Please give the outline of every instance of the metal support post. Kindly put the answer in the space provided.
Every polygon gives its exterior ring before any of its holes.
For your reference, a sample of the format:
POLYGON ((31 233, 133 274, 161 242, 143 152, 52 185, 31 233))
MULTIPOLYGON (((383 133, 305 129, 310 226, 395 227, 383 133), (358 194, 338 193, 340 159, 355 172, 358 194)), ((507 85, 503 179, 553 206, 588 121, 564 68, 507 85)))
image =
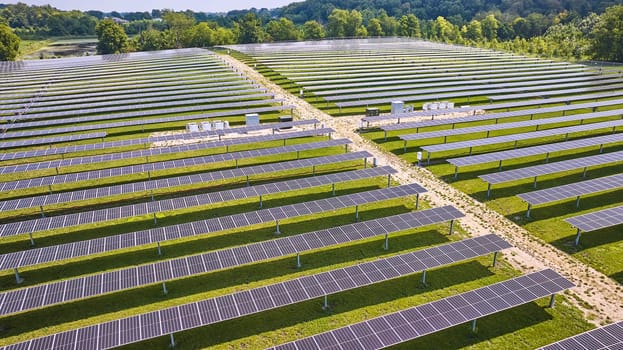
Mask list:
POLYGON ((416 197, 415 210, 418 210, 419 208, 419 200, 420 194, 418 194, 420 193, 416 194, 416 197))
POLYGON ((328 305, 328 298, 326 294, 324 297, 323 306, 323 310, 328 310, 329 306, 328 305))
POLYGON ((555 299, 555 294, 552 294, 550 298, 550 301, 548 306, 549 308, 553 308, 554 307, 555 299))
POLYGON ((599 154, 602 154, 603 152, 603 144, 601 144, 599 150, 599 154))
POLYGON ((300 151, 297 150, 296 155, 296 159, 299 160, 300 158, 300 151))
POLYGON ((148 172, 148 180, 151 180, 151 175, 149 169, 148 172))
POLYGON ((332 195, 335 196, 335 183, 332 183, 332 195))
POLYGON ((357 204, 355 207, 355 221, 358 222, 359 220, 359 209, 357 204))
POLYGON ((57 167, 59 166, 55 167, 56 175, 59 175, 59 167, 57 167))
POLYGON ((430 152, 427 152, 427 165, 430 165, 430 160, 431 156, 430 152))
POLYGON ((158 240, 157 245, 157 251, 159 256, 163 255, 162 254, 160 242, 158 240))
POLYGON ((346 144, 344 145, 345 153, 348 153, 348 144, 346 144))
POLYGON ((33 237, 32 232, 29 232, 29 235, 31 246, 33 246, 34 248, 35 244, 33 237))
POLYGON ((455 166, 454 175, 454 176, 455 181, 458 177, 458 166, 455 166))
POLYGON ((532 205, 530 204, 528 204, 528 206, 526 214, 526 218, 530 218, 531 210, 532 205))
POLYGON ((471 156, 473 152, 473 147, 470 147, 469 150, 469 154, 467 155, 471 156))
POLYGON ((151 200, 152 202, 155 201, 154 197, 154 193, 152 189, 151 194, 151 200))
POLYGON ((407 142, 408 141, 404 140, 403 149, 403 153, 406 153, 407 151, 407 142))
POLYGON ((426 275, 427 271, 425 269, 422 273, 422 277, 421 280, 422 286, 426 287, 426 275))
POLYGON ((587 172, 587 168, 589 167, 584 167, 582 178, 583 176, 585 179, 587 172))
POLYGON ((475 320, 472 320, 471 325, 471 330, 474 334, 476 331, 476 324, 477 319, 473 319, 475 320))
POLYGON ((238 163, 238 159, 235 159, 235 168, 238 169, 239 167, 238 163))
POLYGON ((164 282, 162 282, 163 294, 166 295, 168 294, 168 291, 166 287, 166 283, 164 282))
POLYGON ((52 194, 52 189, 51 185, 48 185, 48 188, 49 194, 52 194))
POLYGON ((249 175, 246 175, 246 186, 249 187, 250 185, 249 179, 249 175))
POLYGON ((450 221, 450 225, 449 232, 450 235, 453 234, 454 223, 454 219, 450 221))
POLYGON ((281 234, 279 220, 274 221, 276 222, 276 229, 275 234, 277 235, 281 234))
POLYGON ((372 167, 377 167, 377 159, 378 158, 374 157, 372 159, 372 167))
POLYGON ((502 160, 500 160, 498 166, 498 171, 501 171, 502 169, 502 160))
POLYGON ((537 178, 535 175, 534 180, 532 183, 532 187, 535 188, 536 188, 536 178, 537 178))
POLYGON ((301 254, 297 252, 296 259, 296 266, 297 268, 301 268, 300 255, 301 254))
POLYGON ((312 166, 312 176, 315 176, 315 166, 316 165, 312 166))
POLYGON ((575 239, 575 246, 578 246, 579 245, 579 241, 581 236, 581 230, 579 229, 577 229, 577 231, 575 239))
POLYGON ((388 243, 388 235, 386 232, 385 236, 384 245, 384 250, 386 250, 386 252, 389 248, 388 243))
POLYGON ((491 183, 488 184, 487 195, 487 199, 490 198, 491 190, 491 183))
POLYGON ((40 211, 42 219, 43 218, 45 218, 45 213, 43 207, 44 206, 40 206, 40 211))
POLYGON ((384 131, 384 141, 387 141, 387 131, 384 131))
POLYGON ((492 267, 496 267, 497 263, 497 259, 498 255, 499 252, 495 251, 497 252, 494 252, 493 258, 492 267))
POLYGON ((154 212, 153 217, 154 224, 157 224, 157 220, 156 213, 155 214, 154 212))
POLYGON ((389 188, 391 185, 391 174, 388 174, 387 179, 387 187, 389 188))
POLYGON ((14 270, 16 281, 17 284, 21 284, 24 280, 20 275, 18 269, 16 268, 14 268, 14 270))
POLYGON ((174 348, 176 344, 175 343, 174 336, 172 332, 170 335, 170 347, 173 348, 174 348))

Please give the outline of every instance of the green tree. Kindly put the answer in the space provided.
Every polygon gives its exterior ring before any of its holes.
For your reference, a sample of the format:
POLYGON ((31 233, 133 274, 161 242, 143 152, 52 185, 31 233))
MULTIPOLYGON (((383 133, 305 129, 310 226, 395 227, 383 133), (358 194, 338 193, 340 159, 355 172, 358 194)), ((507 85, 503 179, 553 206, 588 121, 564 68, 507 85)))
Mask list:
POLYGON ((266 32, 271 36, 273 40, 278 41, 295 40, 299 40, 302 36, 300 32, 297 28, 292 21, 283 17, 278 20, 272 20, 267 24, 266 28, 266 32))
POLYGON ((334 9, 331 13, 328 18, 327 27, 327 33, 329 37, 335 37, 340 38, 346 36, 346 27, 348 20, 349 15, 348 11, 339 9, 334 9))
POLYGON ((421 32, 419 19, 413 14, 409 14, 401 17, 399 23, 400 26, 399 31, 399 35, 407 37, 421 37, 421 32))
POLYGON ((463 35, 465 39, 471 40, 475 42, 481 41, 483 37, 482 28, 481 23, 477 20, 471 20, 468 25, 464 26, 463 35))
POLYGON ((385 35, 382 28, 381 22, 380 20, 376 18, 372 18, 369 22, 367 27, 367 31, 369 36, 381 36, 385 35))
POLYGON ((15 60, 19 51, 20 38, 15 34, 9 26, 0 23, 0 61, 11 61, 15 60))
POLYGON ((242 19, 239 23, 239 31, 240 35, 239 40, 240 43, 260 43, 264 41, 265 35, 262 28, 261 20, 257 17, 255 13, 248 12, 242 19))
POLYGON ((202 22, 189 29, 188 38, 188 46, 193 47, 207 47, 215 45, 216 39, 216 33, 214 29, 209 26, 207 22, 202 22))
POLYGON ((171 11, 166 11, 162 17, 169 27, 170 33, 174 42, 174 46, 177 48, 183 47, 183 44, 189 42, 188 35, 189 35, 188 30, 194 25, 195 21, 193 17, 191 17, 184 13, 178 13, 171 11))
POLYGON ((304 23, 302 27, 303 37, 305 40, 312 39, 320 39, 325 37, 325 32, 323 26, 315 20, 311 20, 304 23))
POLYGON ((500 24, 493 14, 489 14, 481 22, 482 34, 484 38, 490 41, 497 39, 497 32, 500 26, 500 24))
POLYGON ((383 9, 381 9, 377 18, 378 18, 381 23, 383 33, 387 36, 395 36, 399 34, 400 25, 399 21, 395 18, 387 15, 386 11, 383 9))
POLYGON ((128 38, 122 26, 116 23, 111 19, 104 19, 99 22, 96 27, 96 32, 98 37, 97 52, 100 54, 113 54, 127 52, 128 48, 128 38))
POLYGON ((168 48, 165 38, 162 32, 154 29, 148 29, 141 32, 136 39, 135 45, 138 51, 149 51, 160 50, 168 48))
POLYGON ((448 21, 442 16, 438 16, 436 20, 432 24, 431 30, 434 39, 445 42, 450 43, 459 43, 461 38, 459 29, 455 25, 448 21))
POLYGON ((618 5, 607 8, 595 25, 591 33, 592 39, 592 49, 594 53, 594 58, 622 62, 623 60, 623 5, 618 5))

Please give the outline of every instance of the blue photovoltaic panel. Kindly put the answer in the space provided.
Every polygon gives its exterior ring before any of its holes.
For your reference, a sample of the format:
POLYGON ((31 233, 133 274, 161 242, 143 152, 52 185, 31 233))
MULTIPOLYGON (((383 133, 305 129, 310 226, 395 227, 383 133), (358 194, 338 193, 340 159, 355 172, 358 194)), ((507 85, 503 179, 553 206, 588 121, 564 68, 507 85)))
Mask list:
MULTIPOLYGON (((43 150, 36 150, 11 153, 4 153, 0 154, 0 161, 44 156, 105 149, 158 142, 176 140, 184 140, 201 138, 212 133, 209 131, 199 131, 201 132, 186 133, 144 138, 127 139, 116 141, 103 142, 95 144, 90 144, 55 148, 43 150)), ((282 134, 259 136, 247 136, 243 138, 222 140, 223 141, 212 141, 209 143, 215 147, 219 147, 231 145, 274 140, 295 137, 299 137, 297 132, 288 132, 282 134)), ((255 109, 253 110, 247 110, 248 113, 257 113, 267 111, 263 109, 259 110, 255 109)), ((267 126, 272 125, 276 126, 283 125, 288 125, 283 123, 276 124, 263 124, 260 126, 267 126)), ((303 121, 294 121, 295 125, 304 125, 303 121)), ((315 119, 311 120, 316 123, 315 119)))
POLYGON ((588 232, 623 224, 623 206, 618 206, 597 211, 569 218, 563 220, 580 230, 584 232, 588 232))
POLYGON ((557 128, 539 131, 485 138, 477 139, 466 141, 432 145, 427 145, 421 146, 422 149, 430 153, 440 151, 446 151, 455 150, 480 146, 534 139, 546 137, 587 131, 591 131, 608 128, 613 129, 623 125, 623 120, 614 120, 616 121, 611 121, 587 124, 568 127, 557 128))
POLYGON ((286 162, 272 163, 204 173, 189 175, 117 185, 100 187, 89 189, 9 200, 0 202, 0 211, 4 211, 65 203, 131 193, 153 191, 171 187, 204 183, 208 183, 219 180, 232 180, 239 177, 249 176, 281 171, 299 169, 303 167, 326 164, 348 160, 366 158, 372 155, 366 152, 357 152, 355 153, 347 153, 348 159, 340 156, 334 156, 311 158, 286 162))
POLYGON ((31 146, 37 145, 59 143, 64 142, 68 142, 98 138, 102 138, 106 137, 107 133, 105 132, 99 132, 95 133, 83 134, 78 134, 45 138, 30 139, 7 142, 0 142, 0 149, 31 146))
MULTIPOLYGON (((59 175, 0 183, 0 191, 4 191, 27 188, 52 185, 96 179, 134 174, 159 170, 167 170, 227 160, 233 160, 236 153, 226 153, 217 155, 182 159, 169 161, 149 163, 123 167, 59 175)), ((249 153, 242 153, 252 157, 260 155, 280 154, 280 149, 292 151, 321 148, 342 145, 350 143, 350 140, 344 139, 333 140, 309 143, 290 146, 286 146, 279 148, 259 149, 255 151, 243 151, 249 153)), ((332 132, 332 129, 317 129, 301 132, 297 135, 302 136, 320 135, 332 132)), ((184 148, 188 151, 196 149, 203 149, 203 144, 186 145, 184 148)), ((289 138, 279 135, 278 139, 289 138)))
POLYGON ((588 349, 593 350, 613 350, 623 348, 623 321, 619 321, 611 324, 588 331, 559 341, 543 347, 539 348, 539 350, 582 350, 588 349))
MULTIPOLYGON (((497 237, 484 236, 451 243, 440 246, 367 262, 352 266, 306 276, 283 282, 204 300, 125 318, 29 340, 23 343, 12 345, 1 349, 15 349, 19 346, 28 346, 43 350, 48 348, 39 344, 49 344, 61 349, 75 346, 75 335, 84 332, 97 335, 87 340, 84 346, 89 349, 101 349, 123 345, 193 328, 244 316, 308 300, 389 280, 447 264, 474 258, 510 247, 508 243, 497 237), (127 324, 141 324, 142 332, 128 339, 121 334, 127 330, 127 324), (190 315, 196 315, 195 320, 190 326, 183 321, 190 315), (108 344, 103 347, 104 337, 108 344), (111 333, 118 336, 109 337, 111 333), (170 320, 166 324, 163 320, 170 320)), ((526 276, 529 283, 522 289, 531 290, 530 287, 537 286, 546 291, 539 282, 563 280, 570 283, 548 269, 532 282, 532 275, 526 276)), ((560 287, 555 284, 551 288, 553 293, 559 291, 560 287)))
MULTIPOLYGON (((226 268, 237 267, 246 264, 331 246, 392 233, 400 231, 449 221, 462 217, 462 213, 452 206, 407 213, 313 232, 209 252, 199 255, 185 257, 103 273, 96 278, 100 285, 92 285, 80 294, 57 295, 73 284, 83 285, 87 279, 94 280, 94 276, 75 278, 7 292, 0 294, 0 300, 18 300, 22 303, 18 309, 8 303, 0 304, 0 315, 26 311, 34 307, 41 307, 98 295, 103 291, 109 293, 154 283, 164 282, 171 279, 182 278, 226 268), (175 268, 175 273, 161 273, 163 269, 175 268)), ((501 250, 510 246, 494 234, 477 238, 477 242, 485 242, 488 250, 493 246, 501 250)))
POLYGON ((361 322, 271 348, 269 350, 365 350, 380 349, 415 339, 438 331, 531 302, 543 297, 555 294, 575 286, 572 283, 551 269, 547 269, 446 298, 361 322))
POLYGON ((479 177, 484 181, 491 184, 495 184, 528 178, 560 172, 585 168, 591 166, 595 166, 618 162, 623 160, 623 151, 614 152, 585 157, 527 167, 504 171, 490 174, 480 175, 479 177))
POLYGON ((526 193, 518 194, 521 199, 532 205, 543 204, 583 195, 618 189, 623 187, 623 173, 604 177, 573 183, 563 185, 536 191, 526 193))
POLYGON ((543 154, 573 150, 581 148, 612 143, 616 143, 623 142, 623 133, 615 134, 587 138, 570 141, 554 143, 529 147, 508 150, 455 158, 447 159, 448 162, 456 166, 464 166, 475 165, 493 162, 499 162, 503 160, 513 159, 543 154))
MULTIPOLYGON (((116 153, 111 153, 100 155, 72 158, 34 163, 30 163, 0 167, 0 174, 4 174, 22 172, 26 172, 45 169, 66 167, 112 161, 125 159, 138 158, 182 152, 194 151, 214 148, 213 143, 209 141, 201 143, 193 144, 184 144, 176 146, 169 146, 139 150, 116 153)), ((238 131, 228 131, 234 129, 224 129, 222 134, 227 134, 237 132, 241 133, 256 130, 268 129, 280 127, 285 127, 305 124, 296 122, 287 122, 271 126, 261 125, 261 127, 250 127, 234 128, 238 131)), ((217 131, 207 131, 204 135, 211 136, 221 134, 217 131)), ((230 154, 231 158, 239 157, 244 158, 242 151, 235 154, 230 154)), ((314 133, 314 131, 309 131, 309 133, 314 133)), ((332 129, 323 129, 327 131, 332 129)))
MULTIPOLYGON (((104 209, 55 217, 43 218, 0 225, 0 237, 11 236, 42 231, 107 221, 136 216, 149 214, 201 205, 205 205, 226 200, 220 192, 213 195, 207 194, 145 203, 121 207, 104 209)), ((308 215, 320 212, 391 199, 404 196, 420 194, 427 191, 418 184, 412 184, 336 197, 289 206, 287 211, 281 207, 265 209, 258 212, 261 218, 257 223, 283 219, 303 215, 308 215)), ((230 217, 225 217, 196 222, 200 224, 213 222, 221 229, 228 229, 226 224, 230 221, 230 217)), ((249 220, 240 219, 239 223, 245 223, 249 220)))

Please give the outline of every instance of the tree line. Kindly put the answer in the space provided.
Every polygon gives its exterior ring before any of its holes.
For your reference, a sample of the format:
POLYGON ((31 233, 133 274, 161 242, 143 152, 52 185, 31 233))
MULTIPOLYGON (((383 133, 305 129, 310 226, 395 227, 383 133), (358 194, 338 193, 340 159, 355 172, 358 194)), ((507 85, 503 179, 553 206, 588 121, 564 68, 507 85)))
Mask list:
MULTIPOLYGON (((617 1, 513 0, 442 0, 450 9, 462 5, 464 10, 460 18, 454 15, 428 18, 431 1, 325 0, 308 0, 273 10, 255 9, 230 12, 224 15, 202 14, 191 11, 177 12, 155 9, 150 12, 116 13, 105 14, 98 11, 60 11, 48 6, 10 5, 0 9, 0 42, 14 33, 20 36, 36 33, 46 33, 50 35, 98 35, 98 53, 109 53, 189 47, 203 47, 239 43, 258 43, 278 41, 314 40, 325 38, 401 36, 457 44, 491 48, 527 54, 568 59, 590 59, 614 61, 623 61, 623 5, 609 6, 600 15, 587 11, 617 1), (541 5, 541 12, 527 12, 535 5, 541 5), (116 15, 117 22, 106 15, 116 15), (118 23, 119 19, 127 19, 127 23, 118 23), (360 11, 356 7, 369 6, 360 11), (333 5, 345 5, 343 9, 333 5), (492 9, 482 13, 483 8, 492 9), (423 18, 415 14, 424 13, 423 18), (542 9, 555 9, 548 12, 542 9), (321 12, 330 9, 328 13, 321 12)), ((0 54, 0 59, 11 59, 11 55, 0 54)))

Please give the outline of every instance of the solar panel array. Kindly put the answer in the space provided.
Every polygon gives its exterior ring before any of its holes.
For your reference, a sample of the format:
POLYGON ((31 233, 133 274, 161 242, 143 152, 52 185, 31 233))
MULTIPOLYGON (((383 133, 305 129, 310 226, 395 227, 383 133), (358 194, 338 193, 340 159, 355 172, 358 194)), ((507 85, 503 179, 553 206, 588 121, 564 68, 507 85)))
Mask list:
POLYGON ((619 162, 623 160, 623 151, 614 152, 556 162, 521 168, 483 175, 478 176, 484 181, 491 184, 497 184, 517 180, 560 172, 585 168, 591 166, 595 166, 619 162))
MULTIPOLYGON (((223 321, 308 300, 389 280, 451 263, 469 259, 511 247, 508 243, 495 236, 485 236, 452 243, 415 252, 411 252, 347 267, 311 275, 218 297, 107 322, 31 340, 3 348, 12 349, 33 347, 39 349, 73 347, 95 349, 106 349, 223 321)), ((525 287, 526 291, 539 290, 535 287, 546 281, 558 282, 561 277, 554 273, 543 272, 538 280, 525 287)), ((560 287, 556 285, 550 289, 559 291, 560 287)))
POLYGON ((0 142, 0 149, 12 148, 57 143, 78 141, 99 138, 103 138, 107 136, 107 132, 99 132, 95 133, 83 134, 78 134, 45 138, 29 139, 22 140, 9 142, 0 142))
MULTIPOLYGON (((313 232, 209 252, 199 255, 188 256, 114 271, 25 288, 0 294, 0 315, 22 312, 32 309, 118 291, 219 270, 317 249, 414 228, 450 221, 463 216, 461 212, 450 206, 421 211, 413 212, 313 232), (69 292, 78 289, 83 289, 82 294, 69 292)), ((478 239, 478 243, 489 239, 496 248, 505 247, 506 242, 493 235, 478 239)), ((456 259, 460 256, 458 250, 446 253, 456 259)), ((481 255, 483 247, 468 246, 481 255)))
POLYGON ((564 219, 568 223, 580 230, 584 232, 588 232, 623 224, 623 206, 617 206, 573 217, 564 219))
POLYGON ((456 166, 466 166, 486 163, 531 156, 578 149, 592 146, 623 142, 623 134, 613 134, 602 136, 585 138, 571 141, 561 142, 522 148, 503 151, 493 152, 469 156, 447 159, 448 162, 456 166))
POLYGON ((517 196, 531 205, 535 205, 553 202, 573 197, 606 191, 614 190, 623 187, 623 173, 609 176, 562 185, 541 190, 518 194, 517 196))
POLYGON ((44 206, 90 199, 101 199, 111 196, 146 191, 152 191, 177 186, 199 184, 228 179, 232 180, 239 177, 256 175, 274 172, 292 170, 305 167, 321 165, 367 158, 372 156, 367 152, 353 152, 340 155, 304 159, 286 162, 272 163, 204 173, 146 181, 120 185, 106 186, 83 190, 8 200, 0 202, 0 210, 7 211, 40 206, 44 206))
MULTIPOLYGON (((209 204, 228 200, 223 193, 210 194, 165 200, 126 206, 38 219, 0 225, 0 237, 12 236, 22 234, 95 223, 148 214, 209 204)), ((288 206, 261 210, 249 217, 245 214, 238 214, 242 217, 235 216, 224 218, 217 218, 198 222, 198 225, 215 225, 222 230, 234 228, 249 223, 259 223, 306 215, 379 201, 410 195, 414 195, 426 192, 424 188, 417 184, 410 184, 331 198, 288 206)), ((233 193, 240 193, 243 199, 247 197, 242 189, 226 192, 233 197, 233 193)), ((186 228, 191 230, 183 235, 192 234, 192 226, 186 228)))
POLYGON ((618 113, 623 113, 623 109, 574 115, 567 116, 536 119, 526 121, 492 124, 461 128, 449 129, 401 135, 400 138, 404 140, 419 140, 439 137, 443 137, 468 134, 473 133, 506 130, 514 128, 520 128, 533 126, 537 126, 560 123, 566 123, 578 121, 582 123, 587 120, 600 118, 617 116, 618 113))
POLYGON ((363 350, 380 349, 401 343, 454 326, 515 307, 561 292, 575 285, 551 269, 541 271, 522 276, 471 291, 385 315, 282 345, 271 348, 269 350, 289 350, 336 349, 363 350))
MULTIPOLYGON (((43 150, 35 150, 0 154, 0 161, 8 160, 70 153, 97 150, 158 142, 176 140, 185 140, 201 138, 211 135, 211 131, 200 131, 196 132, 143 138, 137 138, 114 141, 103 142, 94 144, 89 144, 55 148, 43 150)), ((217 141, 212 141, 210 144, 217 147, 270 140, 297 137, 303 135, 296 132, 283 133, 285 134, 261 136, 250 136, 240 139, 232 139, 217 141)), ((298 126, 305 125, 304 121, 289 122, 274 124, 270 124, 276 127, 287 126, 290 122, 292 126, 298 126)), ((312 123, 316 123, 316 119, 311 119, 312 123)), ((230 128, 238 130, 239 128, 230 128)))
POLYGON ((585 332, 559 341, 543 347, 539 348, 539 350, 570 350, 574 349, 607 350, 613 350, 623 348, 623 321, 619 321, 614 323, 585 332))
MULTIPOLYGON (((261 149, 231 153, 220 154, 191 158, 185 158, 176 160, 150 163, 121 167, 66 174, 0 183, 0 191, 4 191, 61 184, 120 176, 142 173, 161 170, 168 170, 237 159, 237 155, 241 158, 249 157, 266 156, 288 152, 293 152, 337 146, 349 144, 351 140, 343 139, 336 139, 325 141, 308 143, 282 147, 261 149)), ((185 147, 186 150, 190 151, 194 149, 202 149, 202 143, 185 147)), ((309 134, 328 132, 333 129, 318 129, 310 132, 309 134)))
MULTIPOLYGON (((420 147, 424 150, 428 152, 447 151, 496 144, 508 142, 513 142, 538 138, 561 135, 568 135, 568 134, 609 128, 614 129, 619 126, 623 126, 623 120, 617 120, 613 121, 601 122, 574 126, 557 128, 539 131, 485 138, 477 139, 466 141, 432 145, 427 145, 420 147)), ((405 134, 405 141, 409 139, 405 134)))
MULTIPOLYGON (((134 158, 140 158, 185 152, 202 150, 215 148, 213 144, 209 142, 204 143, 190 144, 185 144, 176 146, 153 148, 126 152, 112 153, 101 155, 72 158, 34 163, 21 164, 12 166, 0 167, 0 174, 4 174, 31 171, 54 168, 67 167, 134 158)), ((271 151, 267 150, 256 150, 244 152, 231 153, 211 156, 221 161, 257 156, 257 152, 266 153, 271 151)), ((307 136, 328 134, 334 131, 328 128, 323 129, 317 129, 299 134, 302 136, 307 136)), ((297 151, 296 146, 291 146, 274 151, 278 153, 283 153, 293 151, 297 151)), ((291 135, 284 134, 284 139, 291 135)), ((334 143, 339 144, 340 140, 334 143)), ((200 158, 193 158, 198 160, 200 158)))

